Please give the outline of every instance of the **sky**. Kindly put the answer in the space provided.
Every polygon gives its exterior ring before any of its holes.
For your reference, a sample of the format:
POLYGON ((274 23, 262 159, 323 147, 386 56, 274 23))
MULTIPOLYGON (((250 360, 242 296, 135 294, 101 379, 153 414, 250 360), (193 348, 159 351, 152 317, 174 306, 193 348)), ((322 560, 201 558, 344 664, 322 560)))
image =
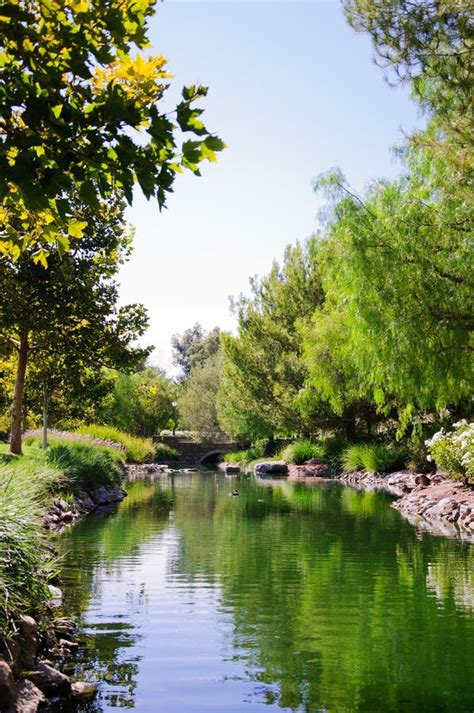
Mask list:
POLYGON ((280 260, 286 245, 307 238, 316 228, 317 200, 311 187, 314 177, 338 165, 357 192, 377 177, 393 177, 401 170, 390 149, 422 122, 406 88, 388 86, 381 69, 375 65, 369 37, 355 34, 345 20, 339 2, 209 1, 164 0, 150 24, 151 52, 164 54, 174 75, 167 102, 176 101, 183 85, 197 83, 209 86, 209 95, 203 103, 205 126, 222 137, 228 146, 216 164, 206 164, 199 179, 192 174, 178 176, 166 210, 160 213, 153 198, 149 203, 138 191, 126 217, 135 229, 134 254, 119 276, 122 303, 141 302, 147 307, 151 323, 142 343, 156 346, 150 361, 173 374, 170 338, 199 321, 207 330, 217 326, 235 332, 235 322, 229 310, 229 298, 249 291, 249 276, 267 274, 274 259, 280 260))

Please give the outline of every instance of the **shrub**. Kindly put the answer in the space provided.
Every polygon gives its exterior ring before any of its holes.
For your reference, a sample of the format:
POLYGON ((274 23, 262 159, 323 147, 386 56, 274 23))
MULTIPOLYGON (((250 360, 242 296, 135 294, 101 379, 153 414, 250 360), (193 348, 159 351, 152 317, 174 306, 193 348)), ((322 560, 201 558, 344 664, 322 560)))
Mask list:
POLYGON ((295 441, 284 448, 280 454, 280 458, 290 464, 300 465, 313 458, 324 458, 324 450, 321 443, 316 443, 307 439, 305 440, 295 441))
POLYGON ((78 433, 84 434, 122 445, 125 450, 125 454, 127 462, 141 463, 152 462, 155 455, 155 451, 151 439, 137 437, 122 431, 112 426, 92 424, 78 428, 78 433))
POLYGON ((474 484, 474 423, 468 423, 465 419, 453 424, 453 430, 445 433, 443 428, 424 443, 429 451, 428 459, 434 459, 437 466, 445 471, 451 478, 465 480, 469 483, 474 484))
POLYGON ((155 460, 179 460, 180 455, 178 450, 164 443, 158 442, 154 444, 154 448, 155 460))
POLYGON ((46 453, 46 462, 62 470, 68 479, 70 489, 74 490, 81 489, 93 489, 101 485, 118 485, 123 477, 123 465, 118 460, 116 455, 109 449, 88 445, 84 443, 65 443, 51 446, 46 453))
POLYGON ((383 444, 355 444, 347 447, 343 452, 341 462, 343 469, 347 471, 354 471, 363 470, 369 472, 391 472, 396 469, 404 467, 406 460, 406 451, 402 448, 391 444, 387 445, 383 444))

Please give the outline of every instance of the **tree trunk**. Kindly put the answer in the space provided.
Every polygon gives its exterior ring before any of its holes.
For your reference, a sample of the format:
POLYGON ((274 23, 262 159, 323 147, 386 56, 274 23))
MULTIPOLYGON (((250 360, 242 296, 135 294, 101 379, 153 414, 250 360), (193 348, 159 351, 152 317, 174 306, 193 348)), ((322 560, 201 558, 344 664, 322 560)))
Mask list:
POLYGON ((47 381, 45 376, 44 380, 43 399, 43 407, 42 430, 42 449, 46 450, 48 446, 48 404, 47 381))
POLYGON ((350 442, 356 441, 357 434, 356 430, 356 426, 355 407, 348 407, 345 411, 343 417, 343 425, 346 439, 350 442))
POLYGON ((20 345, 18 351, 18 359, 13 399, 10 442, 10 450, 12 454, 21 455, 22 451, 22 422, 23 408, 24 388, 29 349, 28 340, 28 330, 22 330, 20 337, 20 345))

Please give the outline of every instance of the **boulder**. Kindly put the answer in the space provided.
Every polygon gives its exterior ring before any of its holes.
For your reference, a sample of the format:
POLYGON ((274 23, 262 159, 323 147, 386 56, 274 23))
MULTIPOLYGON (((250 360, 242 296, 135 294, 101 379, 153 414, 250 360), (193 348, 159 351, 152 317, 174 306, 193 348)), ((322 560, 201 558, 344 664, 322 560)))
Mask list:
POLYGON ((239 474, 240 472, 240 466, 237 464, 228 464, 225 469, 225 473, 230 475, 235 474, 239 474))
POLYGON ((16 696, 15 683, 11 669, 8 663, 2 658, 0 658, 0 708, 1 710, 10 708, 13 704, 16 696))
POLYGON ((24 680, 17 685, 16 692, 17 698, 15 708, 14 707, 15 713, 36 713, 40 705, 47 701, 44 695, 30 680, 24 680))
POLYGON ((78 681, 71 684, 71 696, 75 699, 82 701, 90 701, 96 696, 97 692, 97 685, 93 683, 89 682, 82 681, 78 681))
POLYGON ((28 672, 28 678, 39 688, 46 693, 70 692, 71 685, 68 677, 45 662, 40 662, 34 671, 28 672))
POLYGON ((270 474, 279 474, 284 475, 288 474, 288 464, 284 461, 272 461, 268 462, 257 463, 254 468, 255 475, 270 474))

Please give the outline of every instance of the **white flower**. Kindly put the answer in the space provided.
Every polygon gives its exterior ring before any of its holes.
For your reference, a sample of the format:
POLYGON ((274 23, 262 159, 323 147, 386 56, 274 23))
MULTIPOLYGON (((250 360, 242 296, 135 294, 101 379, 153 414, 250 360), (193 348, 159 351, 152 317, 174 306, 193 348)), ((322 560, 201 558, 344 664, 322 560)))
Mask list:
POLYGON ((427 454, 426 459, 428 462, 432 462, 432 457, 431 455, 428 455, 427 454))

